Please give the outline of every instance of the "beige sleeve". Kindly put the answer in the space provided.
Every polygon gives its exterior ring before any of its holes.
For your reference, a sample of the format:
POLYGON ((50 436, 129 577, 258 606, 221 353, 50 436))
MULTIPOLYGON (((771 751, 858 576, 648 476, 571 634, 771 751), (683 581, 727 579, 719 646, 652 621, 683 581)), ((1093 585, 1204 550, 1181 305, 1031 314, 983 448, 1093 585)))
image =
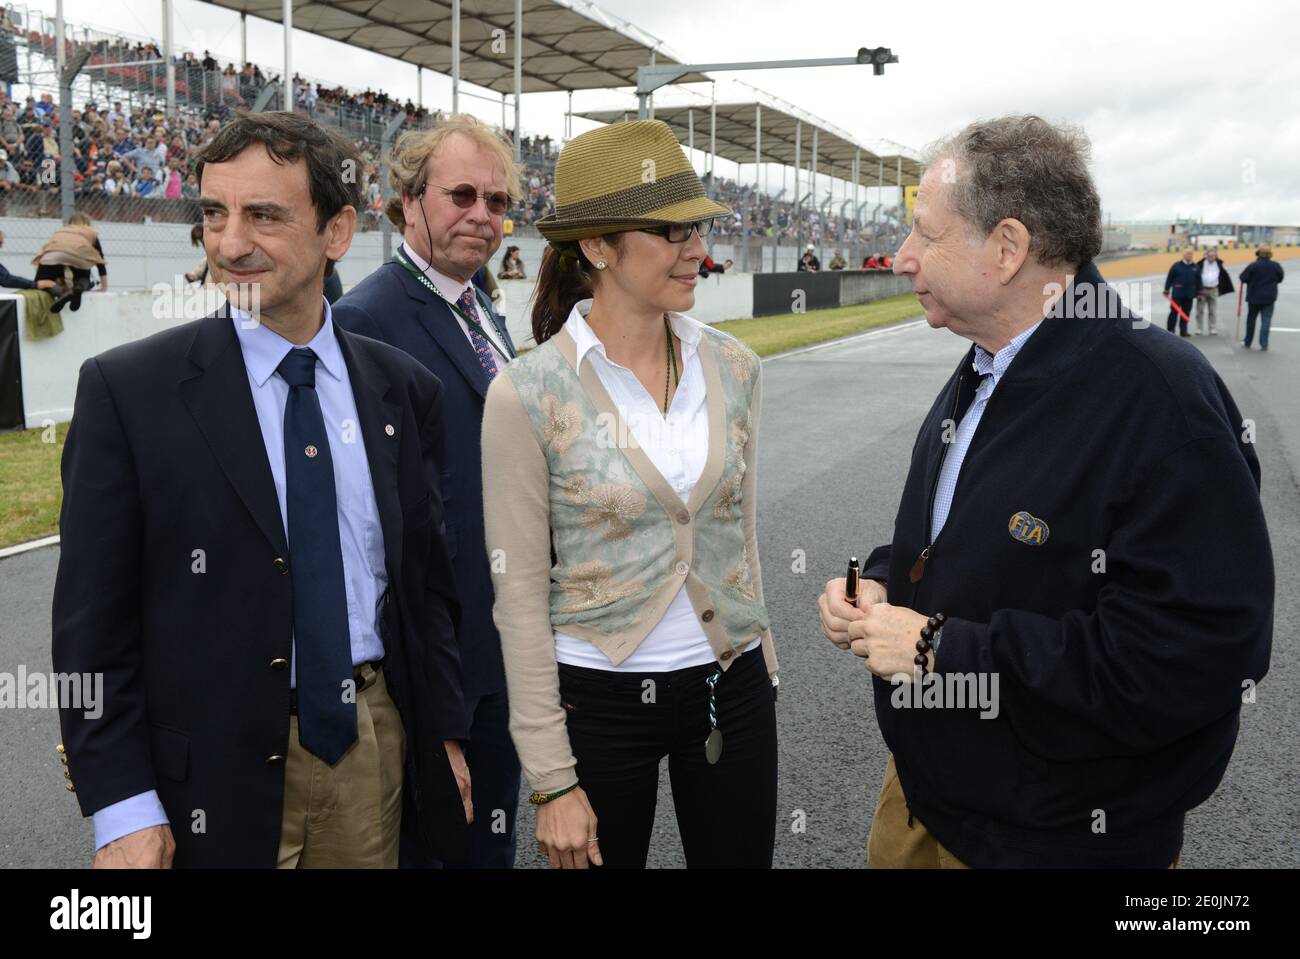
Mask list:
POLYGON ((541 792, 554 792, 576 783, 576 760, 571 751, 559 689, 559 680, 549 608, 550 577, 549 468, 531 421, 508 372, 495 377, 487 392, 482 429, 482 459, 486 540, 495 594, 493 618, 500 635, 508 689, 511 734, 524 772, 533 788, 541 792))
MULTIPOLYGON (((757 501, 757 473, 756 466, 762 395, 762 366, 760 360, 757 377, 751 398, 750 426, 748 438, 743 454, 746 468, 741 487, 741 500, 744 505, 744 520, 747 550, 752 560, 752 574, 756 599, 760 604, 764 604, 763 588, 756 527, 757 501)), ((770 627, 762 633, 762 646, 769 674, 774 676, 778 668, 772 634, 770 627)))

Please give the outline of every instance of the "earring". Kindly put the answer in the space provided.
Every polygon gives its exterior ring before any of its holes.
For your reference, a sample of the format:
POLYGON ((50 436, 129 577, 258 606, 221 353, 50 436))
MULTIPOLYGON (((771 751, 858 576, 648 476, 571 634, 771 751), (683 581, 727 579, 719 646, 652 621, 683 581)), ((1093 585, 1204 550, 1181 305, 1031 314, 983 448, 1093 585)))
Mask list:
POLYGON ((596 268, 600 270, 605 269, 606 265, 605 261, 599 259, 595 264, 596 268))

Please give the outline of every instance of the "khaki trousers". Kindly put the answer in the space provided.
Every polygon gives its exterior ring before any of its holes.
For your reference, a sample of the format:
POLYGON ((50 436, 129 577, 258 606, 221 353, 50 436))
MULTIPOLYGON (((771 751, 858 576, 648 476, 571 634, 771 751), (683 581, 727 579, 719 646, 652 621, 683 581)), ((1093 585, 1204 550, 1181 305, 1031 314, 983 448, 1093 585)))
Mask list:
MULTIPOLYGON (((880 793, 873 818, 868 843, 867 868, 922 869, 964 869, 971 868, 958 859, 932 836, 917 817, 912 816, 912 827, 908 827, 908 812, 905 797, 897 775, 892 753, 888 760, 880 793)), ((1177 868, 1181 852, 1169 868, 1177 868)))
POLYGON ((888 759, 880 793, 872 821, 868 843, 867 868, 924 869, 964 869, 969 868, 938 842, 914 815, 909 829, 906 800, 897 775, 892 753, 888 759))
POLYGON ((282 830, 277 862, 279 868, 397 868, 402 805, 405 734, 395 705, 388 694, 382 669, 376 670, 367 664, 361 668, 363 680, 356 695, 358 739, 332 768, 299 744, 298 716, 290 716, 289 748, 286 760, 282 830))
POLYGON ((1218 289, 1207 288, 1202 290, 1196 301, 1196 319, 1198 331, 1202 334, 1206 334, 1206 314, 1208 311, 1208 335, 1217 335, 1217 301, 1219 297, 1218 289))

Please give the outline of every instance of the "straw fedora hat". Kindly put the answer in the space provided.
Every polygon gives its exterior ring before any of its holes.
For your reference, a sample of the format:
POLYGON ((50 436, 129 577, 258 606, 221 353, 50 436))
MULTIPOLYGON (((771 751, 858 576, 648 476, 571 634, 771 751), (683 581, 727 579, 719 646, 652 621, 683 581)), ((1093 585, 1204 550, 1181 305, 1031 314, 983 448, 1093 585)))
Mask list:
POLYGON ((668 125, 660 120, 639 120, 611 124, 579 135, 567 143, 557 160, 555 182, 556 212, 536 222, 539 232, 549 241, 562 242, 663 223, 685 223, 731 214, 731 208, 708 199, 702 183, 668 125))

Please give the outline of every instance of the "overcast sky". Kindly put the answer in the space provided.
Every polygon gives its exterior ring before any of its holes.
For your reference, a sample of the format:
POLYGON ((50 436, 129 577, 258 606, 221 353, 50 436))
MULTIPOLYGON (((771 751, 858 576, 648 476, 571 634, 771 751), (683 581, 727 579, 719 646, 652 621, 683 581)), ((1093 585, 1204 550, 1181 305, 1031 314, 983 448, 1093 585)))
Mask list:
MULTIPOLYGON (((694 62, 846 56, 861 46, 889 46, 900 59, 877 78, 864 66, 728 74, 797 104, 865 142, 887 138, 916 149, 974 119, 1024 111, 1082 125, 1094 145, 1094 169, 1106 213, 1117 221, 1202 217, 1205 221, 1300 225, 1300 11, 1293 0, 1256 0, 1243 4, 1095 0, 1070 4, 1002 0, 999 4, 951 2, 875 4, 857 0, 747 0, 742 4, 657 0, 602 0, 597 4, 657 36, 685 60, 694 62)), ((415 68, 296 31, 294 65, 303 75, 360 90, 373 84, 395 95, 416 97, 415 68)), ((175 0, 177 47, 210 48, 222 62, 239 58, 238 15, 196 0, 175 0)), ((160 0, 64 0, 67 20, 160 39, 160 0)), ((523 97, 523 132, 561 136, 566 98, 562 93, 523 97)), ((284 50, 280 26, 249 18, 249 58, 278 72, 284 50)), ((636 105, 629 91, 575 93, 574 109, 636 105)), ((424 103, 447 106, 451 81, 425 71, 424 103)), ((463 98, 461 106, 499 124, 500 104, 463 98)), ((41 0, 28 5, 53 13, 54 0, 41 0)), ((719 174, 735 175, 734 166, 719 162, 719 174)), ((575 134, 593 125, 575 119, 575 134)), ((739 172, 752 181, 752 164, 739 172)))

